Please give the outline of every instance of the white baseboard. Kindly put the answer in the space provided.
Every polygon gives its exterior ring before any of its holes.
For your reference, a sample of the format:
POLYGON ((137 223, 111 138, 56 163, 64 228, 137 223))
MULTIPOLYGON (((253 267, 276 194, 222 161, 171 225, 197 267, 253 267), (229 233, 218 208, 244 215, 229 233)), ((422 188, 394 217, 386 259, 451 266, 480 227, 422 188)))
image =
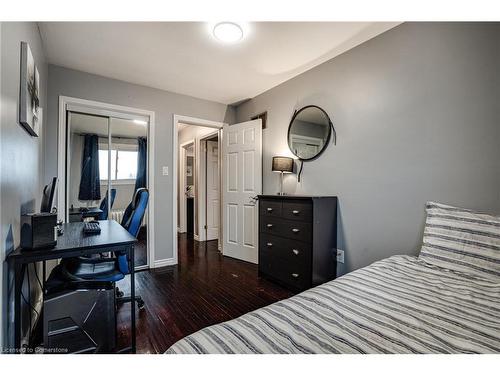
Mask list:
POLYGON ((154 264, 153 268, 157 268, 162 267, 169 266, 177 264, 174 259, 175 258, 166 258, 168 259, 156 260, 154 263, 154 264))

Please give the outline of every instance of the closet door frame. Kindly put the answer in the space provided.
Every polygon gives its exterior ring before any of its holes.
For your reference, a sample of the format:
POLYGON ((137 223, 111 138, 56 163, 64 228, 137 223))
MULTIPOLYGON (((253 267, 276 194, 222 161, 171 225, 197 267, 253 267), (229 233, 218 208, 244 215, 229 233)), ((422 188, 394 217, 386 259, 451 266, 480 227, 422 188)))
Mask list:
MULTIPOLYGON (((58 219, 68 222, 68 214, 67 175, 66 165, 68 136, 67 132, 68 118, 68 112, 77 112, 104 117, 108 117, 108 180, 110 177, 110 166, 111 160, 109 153, 111 149, 110 126, 110 118, 115 118, 131 120, 143 120, 148 122, 147 131, 148 146, 147 155, 148 163, 147 182, 149 193, 148 214, 147 245, 147 265, 136 267, 136 270, 159 267, 163 260, 157 260, 155 256, 155 233, 154 204, 155 200, 154 181, 155 162, 154 157, 154 144, 155 112, 136 108, 77 98, 65 96, 59 96, 58 129, 57 173, 59 181, 59 187, 57 195, 58 219)), ((110 196, 111 183, 108 183, 108 196, 110 196)), ((110 202, 108 199, 108 209, 110 202)))

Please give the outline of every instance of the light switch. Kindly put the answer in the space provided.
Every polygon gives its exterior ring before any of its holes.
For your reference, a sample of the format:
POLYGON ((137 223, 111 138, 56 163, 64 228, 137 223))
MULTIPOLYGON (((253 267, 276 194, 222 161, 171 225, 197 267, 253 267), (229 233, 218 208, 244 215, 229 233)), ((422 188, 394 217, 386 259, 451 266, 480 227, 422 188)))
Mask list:
POLYGON ((163 166, 162 169, 162 173, 164 176, 168 176, 169 172, 168 170, 168 166, 163 166))
POLYGON ((337 262, 342 263, 344 263, 344 250, 338 249, 337 250, 337 262))

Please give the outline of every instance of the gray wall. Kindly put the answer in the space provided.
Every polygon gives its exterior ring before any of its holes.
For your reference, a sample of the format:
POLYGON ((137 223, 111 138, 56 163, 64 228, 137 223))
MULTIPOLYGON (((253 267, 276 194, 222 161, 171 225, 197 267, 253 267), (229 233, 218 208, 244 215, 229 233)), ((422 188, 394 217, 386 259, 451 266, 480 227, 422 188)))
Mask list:
MULTIPOLYGON (((18 107, 20 80, 20 42, 26 40, 29 44, 40 75, 40 106, 46 110, 47 70, 47 65, 38 28, 35 23, 16 23, 2 22, 1 27, 1 130, 0 136, 1 154, 0 180, 1 184, 1 216, 1 231, 0 246, 2 291, 1 328, 0 340, 7 344, 7 308, 12 309, 12 304, 8 303, 7 285, 12 276, 7 274, 7 268, 4 262, 5 256, 20 244, 20 218, 21 214, 38 210, 40 205, 43 166, 41 162, 43 135, 41 130, 39 138, 31 137, 18 122, 18 107)), ((46 118, 46 112, 44 112, 43 124, 46 118)))
MULTIPOLYGON (((172 219, 172 190, 173 184, 172 175, 166 176, 161 175, 162 166, 168 166, 172 172, 173 152, 172 145, 173 137, 173 114, 186 115, 216 121, 234 122, 234 109, 226 105, 138 85, 55 66, 49 64, 48 117, 46 128, 45 146, 47 150, 57 150, 58 104, 58 99, 61 95, 139 108, 155 112, 155 162, 156 166, 155 177, 155 244, 156 260, 172 258, 173 254, 172 247, 173 224, 172 219)), ((45 178, 57 175, 57 153, 53 151, 45 153, 45 178)))
POLYGON ((319 66, 274 88, 239 106, 236 113, 238 122, 248 120, 251 116, 268 111, 268 128, 263 132, 264 172, 264 193, 278 192, 278 175, 271 172, 271 156, 289 153, 287 145, 287 128, 294 109, 310 104, 322 106, 332 118, 338 135, 337 146, 331 145, 319 159, 305 164, 301 184, 297 186, 296 175, 285 176, 286 190, 290 193, 339 195, 339 247, 346 250, 346 262, 340 271, 346 272, 394 254, 418 254, 423 230, 425 202, 429 200, 500 213, 500 56, 500 24, 432 23, 407 23, 393 29, 319 66))

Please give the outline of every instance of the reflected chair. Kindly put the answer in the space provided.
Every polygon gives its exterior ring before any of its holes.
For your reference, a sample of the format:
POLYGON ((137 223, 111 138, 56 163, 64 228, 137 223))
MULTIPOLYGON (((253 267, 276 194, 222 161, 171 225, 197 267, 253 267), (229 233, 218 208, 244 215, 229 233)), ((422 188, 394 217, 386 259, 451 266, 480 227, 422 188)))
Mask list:
POLYGON ((106 191, 106 193, 105 197, 101 202, 100 207, 99 207, 102 211, 98 218, 100 220, 107 220, 108 218, 109 213, 111 210, 113 206, 115 200, 116 194, 116 189, 112 188, 114 189, 111 189, 111 199, 109 209, 108 211, 108 191, 106 191))

